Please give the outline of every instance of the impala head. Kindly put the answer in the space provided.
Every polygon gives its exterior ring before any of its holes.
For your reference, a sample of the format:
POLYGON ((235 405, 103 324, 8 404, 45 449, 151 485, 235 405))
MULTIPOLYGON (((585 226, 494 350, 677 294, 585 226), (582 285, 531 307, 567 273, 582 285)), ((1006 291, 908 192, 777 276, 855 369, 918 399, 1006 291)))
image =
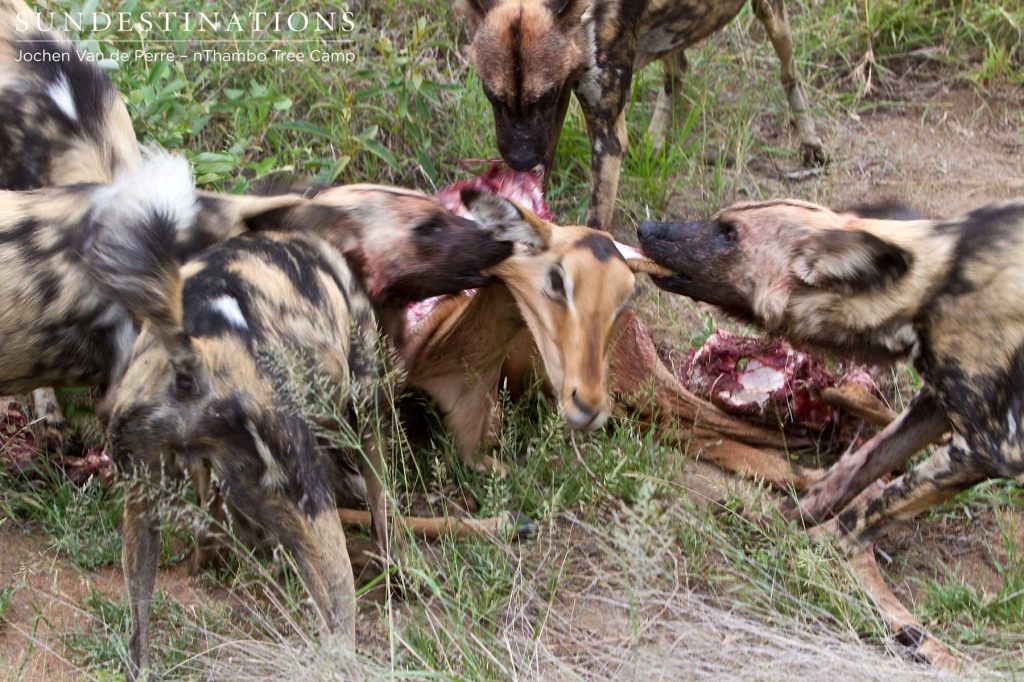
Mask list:
POLYGON ((532 213, 496 196, 467 190, 462 193, 463 201, 483 228, 520 245, 509 258, 489 270, 510 289, 539 349, 546 373, 558 396, 560 414, 569 426, 577 430, 591 431, 601 427, 610 416, 611 404, 604 390, 613 324, 629 299, 635 283, 633 268, 607 233, 580 226, 560 227, 544 221, 532 213))

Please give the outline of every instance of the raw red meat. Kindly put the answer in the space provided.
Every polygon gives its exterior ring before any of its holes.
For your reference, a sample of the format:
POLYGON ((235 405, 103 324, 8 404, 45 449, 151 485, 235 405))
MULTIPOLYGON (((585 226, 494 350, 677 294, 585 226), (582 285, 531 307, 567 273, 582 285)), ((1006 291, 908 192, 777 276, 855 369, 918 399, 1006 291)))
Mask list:
POLYGON ((700 348, 684 357, 670 349, 659 349, 663 357, 690 390, 729 413, 773 425, 780 425, 801 434, 838 434, 842 425, 840 411, 823 400, 822 394, 825 389, 853 383, 863 384, 872 394, 880 396, 876 382, 865 369, 851 365, 839 374, 830 371, 823 361, 796 349, 780 338, 744 337, 719 329, 700 348))
POLYGON ((462 189, 469 188, 503 197, 532 212, 544 220, 553 221, 555 217, 544 200, 542 178, 538 172, 519 172, 496 162, 482 175, 448 185, 437 192, 435 196, 446 208, 463 217, 471 218, 469 212, 462 203, 460 193, 462 189))

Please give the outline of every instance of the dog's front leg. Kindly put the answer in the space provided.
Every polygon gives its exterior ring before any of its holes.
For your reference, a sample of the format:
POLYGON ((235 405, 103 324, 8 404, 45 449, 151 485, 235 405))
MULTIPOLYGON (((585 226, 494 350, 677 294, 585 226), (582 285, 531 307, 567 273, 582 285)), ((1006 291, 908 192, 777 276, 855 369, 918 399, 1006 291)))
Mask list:
POLYGON ((962 446, 951 444, 937 449, 926 461, 911 469, 875 493, 862 496, 832 520, 814 530, 811 535, 834 534, 845 551, 852 555, 861 550, 878 537, 889 522, 909 519, 990 477, 975 464, 972 454, 962 446))
POLYGON ((590 203, 587 220, 588 226, 610 232, 622 162, 628 146, 628 141, 625 117, 625 107, 632 79, 632 53, 627 59, 607 61, 601 69, 598 78, 600 86, 589 83, 579 86, 576 90, 586 122, 591 149, 590 203))
POLYGON ((820 481, 813 485, 797 505, 788 505, 783 514, 789 519, 801 518, 810 523, 820 523, 846 506, 871 483, 899 466, 914 454, 940 438, 950 427, 944 411, 929 388, 925 387, 916 395, 907 408, 899 417, 862 447, 843 456, 820 481))
POLYGON ((810 115, 800 73, 793 55, 793 41, 787 11, 783 0, 752 0, 754 13, 762 23, 781 63, 781 79, 794 120, 804 165, 809 167, 823 165, 827 159, 822 142, 816 132, 814 122, 810 115))
POLYGON ((151 667, 149 640, 149 628, 152 599, 158 565, 159 545, 159 518, 152 492, 144 480, 128 480, 125 487, 122 562, 131 616, 131 627, 129 643, 129 658, 127 680, 135 680, 151 667))

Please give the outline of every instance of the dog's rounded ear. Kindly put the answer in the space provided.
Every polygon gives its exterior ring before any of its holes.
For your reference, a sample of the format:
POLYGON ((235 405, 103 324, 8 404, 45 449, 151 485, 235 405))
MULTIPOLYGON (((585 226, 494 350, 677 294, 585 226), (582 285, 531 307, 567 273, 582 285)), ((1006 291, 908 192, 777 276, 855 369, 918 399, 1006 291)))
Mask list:
POLYGON ((469 188, 463 188, 460 195, 463 203, 469 210, 481 228, 493 234, 497 239, 525 244, 534 252, 546 250, 551 239, 551 225, 529 211, 494 194, 485 193, 469 188))
POLYGON ((804 284, 846 295, 885 288, 904 275, 912 263, 912 255, 901 247, 866 231, 856 228, 857 221, 851 221, 846 229, 813 230, 798 243, 793 261, 793 274, 804 284))
POLYGON ((583 21, 585 17, 590 15, 590 10, 594 0, 548 0, 548 6, 550 10, 560 23, 578 23, 583 21))
POLYGON ((468 40, 471 44, 476 32, 480 24, 491 9, 496 4, 497 0, 459 0, 456 4, 456 12, 465 18, 467 26, 467 34, 468 40))

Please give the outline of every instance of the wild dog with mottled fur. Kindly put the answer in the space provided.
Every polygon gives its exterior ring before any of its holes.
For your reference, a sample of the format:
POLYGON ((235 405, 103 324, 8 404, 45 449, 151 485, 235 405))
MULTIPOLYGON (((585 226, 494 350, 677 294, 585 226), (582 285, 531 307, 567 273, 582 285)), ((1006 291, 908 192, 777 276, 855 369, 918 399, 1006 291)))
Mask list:
MULTIPOLYGON (((726 25, 741 9, 745 0, 460 0, 458 7, 466 19, 470 43, 468 53, 494 111, 498 149, 503 159, 516 170, 529 170, 541 165, 549 176, 571 93, 575 92, 586 120, 592 155, 588 226, 610 230, 619 176, 627 145, 625 115, 633 74, 656 59, 664 64, 665 80, 649 127, 653 146, 661 148, 671 116, 673 96, 687 64, 683 51, 726 25)), ((823 146, 815 131, 794 57, 790 28, 783 0, 751 0, 755 13, 764 26, 782 65, 781 78, 795 122, 805 163, 824 164, 823 146)))
POLYGON ((121 174, 131 172, 138 165, 140 154, 127 110, 109 78, 95 62, 83 59, 72 42, 56 30, 40 31, 35 27, 35 14, 22 0, 0 0, 0 101, 4 102, 0 115, 0 189, 27 190, 41 187, 82 183, 109 183, 121 174), (33 61, 17 59, 22 52, 34 55, 33 61), (30 27, 19 32, 19 15, 30 27))
MULTIPOLYGON (((186 160, 156 152, 132 173, 124 174, 114 184, 82 184, 25 191, 0 191, 0 297, 5 303, 0 309, 0 395, 26 393, 44 387, 111 386, 125 370, 139 326, 127 309, 94 285, 88 268, 80 254, 101 227, 154 203, 172 212, 179 205, 196 206, 196 195, 186 160)), ((301 197, 254 198, 206 196, 175 238, 175 251, 182 256, 244 228, 244 222, 251 214, 303 201, 301 197)))
POLYGON ((799 201, 781 200, 733 205, 704 220, 688 223, 643 223, 637 228, 644 253, 676 274, 653 280, 662 289, 718 305, 733 315, 799 343, 878 363, 911 358, 925 385, 901 416, 855 453, 846 456, 809 490, 789 515, 817 523, 838 514, 829 525, 848 550, 859 548, 880 534, 888 522, 909 518, 988 478, 1014 478, 1024 472, 1024 302, 1024 200, 989 205, 951 221, 869 219, 799 201), (874 493, 856 498, 866 487, 949 430, 953 437, 927 460, 874 493))
MULTIPOLYGON (((358 418, 378 421, 385 416, 378 324, 399 339, 406 303, 490 281, 480 271, 505 259, 513 247, 419 193, 370 185, 328 189, 297 205, 263 213, 256 220, 259 233, 242 235, 210 248, 180 268, 174 256, 175 235, 200 203, 180 203, 171 211, 151 205, 142 213, 120 215, 86 247, 97 284, 146 322, 127 372, 110 399, 109 439, 112 456, 123 470, 158 477, 211 469, 245 541, 260 546, 281 544, 294 553, 309 591, 329 627, 354 647, 355 607, 354 581, 337 512, 336 493, 346 501, 365 499, 372 516, 371 533, 382 556, 389 556, 381 450, 376 431, 358 418), (317 441, 315 424, 288 396, 305 394, 302 370, 289 371, 295 361, 314 368, 363 443, 357 469, 345 455, 317 441)), ((132 615, 130 678, 149 667, 148 625, 159 543, 159 519, 155 506, 141 483, 126 492, 124 566, 132 615)))
MULTIPOLYGON (((34 13, 22 0, 0 0, 0 103, 0 181, 0 190, 26 190, 81 183, 110 183, 120 174, 132 172, 138 165, 140 155, 128 113, 111 81, 95 62, 82 59, 74 45, 58 31, 38 31, 34 25, 34 13), (21 53, 29 53, 39 58, 32 61, 18 60, 21 53), (32 28, 18 32, 19 17, 32 28)), ((53 390, 40 388, 32 392, 36 423, 33 428, 38 441, 45 442, 50 449, 58 449, 70 434, 53 390)))

